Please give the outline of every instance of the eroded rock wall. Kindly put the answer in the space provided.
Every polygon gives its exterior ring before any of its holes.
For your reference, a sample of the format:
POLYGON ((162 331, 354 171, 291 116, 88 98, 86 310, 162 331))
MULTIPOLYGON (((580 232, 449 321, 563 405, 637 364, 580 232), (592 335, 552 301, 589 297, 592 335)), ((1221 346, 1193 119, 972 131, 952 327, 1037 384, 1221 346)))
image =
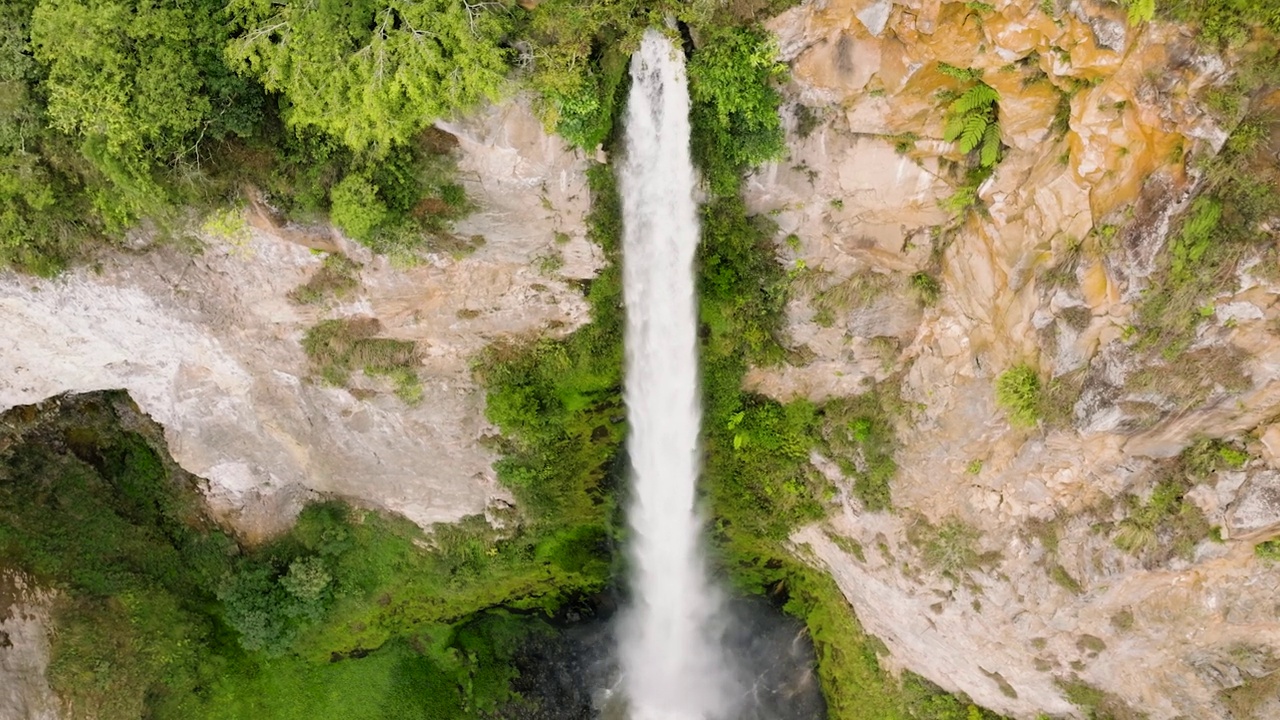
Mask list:
MULTIPOLYGON (((751 371, 749 386, 782 400, 857 394, 874 382, 898 381, 909 411, 900 416, 893 513, 867 513, 846 489, 829 523, 796 533, 797 551, 829 569, 869 630, 887 643, 892 666, 910 669, 1010 716, 1080 715, 1062 684, 1086 684, 1154 718, 1229 718, 1224 692, 1270 677, 1280 653, 1280 571, 1254 556, 1253 545, 1280 530, 1273 419, 1280 410, 1280 287, 1262 267, 1244 273, 1212 300, 1211 314, 1184 355, 1166 360, 1133 347, 1129 325, 1167 242, 1171 223, 1200 182, 1184 155, 1212 155, 1227 137, 1197 99, 1230 71, 1221 59, 1201 54, 1186 30, 1157 23, 1133 27, 1111 2, 1005 0, 982 4, 925 0, 831 0, 801 4, 770 23, 794 75, 788 91, 789 158, 755 174, 748 189, 751 206, 779 222, 779 252, 803 283, 788 311, 788 340, 805 363, 751 371), (1113 542, 1129 496, 1147 497, 1173 458, 1200 436, 1240 438, 1253 458, 1240 470, 1216 473, 1188 494, 1226 541, 1202 539, 1186 557, 1137 558, 1113 542), (963 181, 954 144, 942 141, 946 102, 937 93, 956 84, 939 71, 939 62, 980 71, 997 91, 1004 157, 977 192, 983 211, 960 214, 940 207, 963 181), (1020 361, 1078 389, 1059 422, 1032 430, 1013 428, 995 400, 995 378, 1020 361), (978 529, 982 565, 946 576, 928 567, 919 531, 954 519, 978 529), (911 273, 930 274, 943 290, 937 304, 924 308, 910 296, 911 273)), ((1270 700, 1253 709, 1262 718, 1278 709, 1270 700)))
POLYGON ((54 597, 52 593, 33 587, 28 577, 0 567, 0 717, 28 720, 56 720, 61 714, 59 701, 49 686, 46 673, 50 659, 48 632, 54 597))
POLYGON ((257 201, 248 208, 249 227, 231 237, 202 235, 198 251, 167 242, 104 254, 93 263, 52 280, 0 274, 0 411, 67 393, 123 388, 164 429, 171 454, 185 469, 207 481, 206 493, 214 510, 247 537, 262 537, 285 528, 305 501, 321 492, 400 513, 424 526, 478 513, 507 496, 496 482, 482 437, 495 431, 483 419, 484 396, 470 377, 470 358, 494 339, 538 332, 566 333, 589 319, 582 293, 570 281, 593 276, 601 261, 597 248, 586 240, 583 219, 590 202, 583 158, 543 131, 523 99, 446 127, 459 141, 461 179, 478 210, 453 229, 471 251, 438 251, 414 267, 395 267, 328 229, 281 226, 266 217, 257 201), (409 407, 376 380, 361 379, 357 394, 315 379, 300 343, 305 331, 324 318, 376 317, 383 336, 416 342, 424 399, 409 407), (336 303, 300 306, 287 297, 318 270, 323 258, 314 248, 343 252, 360 263, 358 291, 336 303), (537 261, 553 253, 561 258, 555 265, 537 261))

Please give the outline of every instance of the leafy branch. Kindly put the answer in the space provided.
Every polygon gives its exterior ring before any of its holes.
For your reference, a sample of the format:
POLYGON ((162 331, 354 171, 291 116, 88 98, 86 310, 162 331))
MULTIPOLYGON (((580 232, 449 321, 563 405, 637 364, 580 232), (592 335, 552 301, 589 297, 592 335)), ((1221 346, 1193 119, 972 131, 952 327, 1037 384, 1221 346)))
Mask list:
POLYGON ((1002 148, 997 114, 999 95, 995 89, 975 77, 975 70, 962 70, 943 64, 939 67, 944 73, 952 77, 969 80, 974 83, 948 106, 943 138, 948 142, 956 142, 961 152, 967 155, 976 151, 979 165, 984 168, 994 167, 1000 160, 1002 148))

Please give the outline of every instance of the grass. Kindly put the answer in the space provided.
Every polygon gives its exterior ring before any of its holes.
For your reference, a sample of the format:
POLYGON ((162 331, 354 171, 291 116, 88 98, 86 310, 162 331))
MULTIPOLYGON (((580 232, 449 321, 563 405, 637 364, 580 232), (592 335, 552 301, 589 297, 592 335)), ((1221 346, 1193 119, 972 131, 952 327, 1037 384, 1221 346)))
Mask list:
POLYGON ((1191 558, 1195 546, 1212 535, 1212 528, 1200 508, 1184 497, 1198 483, 1206 480, 1219 471, 1242 467, 1249 457, 1237 445, 1219 440, 1202 438, 1194 442, 1177 457, 1164 463, 1157 469, 1159 479, 1146 501, 1133 494, 1126 496, 1128 515, 1116 525, 1113 540, 1117 547, 1150 563, 1159 563, 1176 556, 1191 558))
POLYGON ((1003 372, 996 380, 995 389, 997 404, 1005 410, 1012 425, 1023 428, 1034 428, 1041 419, 1042 388, 1037 371, 1028 364, 1019 364, 1003 372))
POLYGON ((968 572, 978 568, 991 559, 979 552, 977 544, 982 534, 974 527, 956 518, 948 518, 936 526, 921 518, 909 528, 909 539, 920 550, 925 566, 929 569, 952 579, 961 580, 968 572))
POLYGON ((341 387, 348 387, 352 373, 358 370, 372 377, 386 377, 394 383, 396 395, 410 406, 421 401, 422 389, 417 373, 420 360, 415 343, 410 341, 376 337, 381 328, 380 322, 374 317, 325 320, 308 330, 302 341, 302 347, 310 360, 314 372, 328 384, 341 387))
POLYGON ((324 259, 320 268, 307 281, 290 292, 288 296, 293 302, 303 305, 316 305, 349 297, 360 285, 360 264, 340 253, 329 253, 324 259))
POLYGON ((1165 353, 1169 358, 1154 358, 1128 378, 1127 386, 1129 390, 1159 394, 1174 403, 1178 411, 1189 410, 1206 402, 1215 392, 1238 393, 1251 387, 1252 381, 1245 369, 1247 356, 1232 345, 1223 343, 1190 351, 1180 351, 1177 346, 1168 346, 1165 353))
POLYGON ((827 456, 839 464, 843 473, 853 479, 853 493, 870 512, 892 509, 891 482, 898 469, 894 456, 897 445, 892 417, 902 405, 892 387, 881 387, 855 397, 831 399, 818 410, 818 432, 821 438, 820 447, 827 456))
POLYGON ((1254 554, 1261 559, 1272 563, 1276 562, 1280 562, 1280 540, 1273 539, 1259 543, 1254 546, 1254 554))
POLYGON ((882 273, 867 271, 858 272, 841 281, 831 282, 830 273, 823 270, 804 269, 796 272, 791 282, 790 293, 809 298, 808 305, 814 309, 814 322, 824 327, 831 327, 840 318, 857 309, 866 307, 894 287, 893 277, 882 273))
POLYGON ((1167 361, 1180 358, 1193 341, 1197 328, 1208 318, 1202 311, 1218 295, 1236 290, 1239 264, 1263 251, 1270 236, 1262 229, 1266 220, 1280 213, 1280 169, 1264 160, 1270 133, 1270 120, 1263 117, 1247 116, 1234 129, 1219 155, 1200 160, 1206 189, 1191 204, 1161 261, 1151 286, 1145 292, 1137 310, 1135 324, 1139 332, 1138 348, 1160 352, 1167 361))
POLYGON ((410 522, 334 503, 308 506, 291 532, 257 548, 241 547, 205 517, 195 483, 152 447, 163 431, 135 416, 123 394, 104 394, 46 405, 31 425, 5 437, 0 462, 0 545, 8 562, 60 590, 49 677, 54 688, 78 715, 125 720, 348 717, 391 720, 406 717, 482 718, 509 698, 510 659, 523 637, 547 630, 536 616, 477 611, 497 606, 542 611, 557 607, 565 597, 601 590, 610 574, 602 529, 588 526, 550 528, 511 517, 500 534, 478 517, 425 534, 410 522), (122 430, 122 423, 148 434, 122 430))
POLYGON ((1063 567, 1055 562, 1048 570, 1050 578, 1061 587, 1073 594, 1080 594, 1083 590, 1081 584, 1063 567))
POLYGON ((1130 707, 1119 697, 1088 684, 1076 678, 1068 680, 1058 680, 1058 685, 1066 697, 1081 710, 1087 720, 1147 720, 1148 715, 1130 707))

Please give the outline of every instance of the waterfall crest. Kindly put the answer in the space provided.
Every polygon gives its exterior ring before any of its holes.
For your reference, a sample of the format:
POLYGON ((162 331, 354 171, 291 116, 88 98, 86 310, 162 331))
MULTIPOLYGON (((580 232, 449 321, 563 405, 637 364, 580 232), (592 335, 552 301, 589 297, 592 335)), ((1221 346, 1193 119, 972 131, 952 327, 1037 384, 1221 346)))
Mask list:
POLYGON ((694 490, 700 467, 698 444, 701 410, 697 368, 696 297, 693 263, 699 235, 694 172, 690 155, 689 98, 682 54, 660 32, 649 30, 631 64, 632 85, 626 115, 626 156, 620 172, 624 227, 623 268, 626 315, 626 400, 630 425, 628 448, 633 471, 631 504, 629 508, 632 603, 623 616, 618 642, 631 720, 709 720, 729 717, 731 690, 729 666, 720 642, 725 613, 721 596, 708 581, 694 490))

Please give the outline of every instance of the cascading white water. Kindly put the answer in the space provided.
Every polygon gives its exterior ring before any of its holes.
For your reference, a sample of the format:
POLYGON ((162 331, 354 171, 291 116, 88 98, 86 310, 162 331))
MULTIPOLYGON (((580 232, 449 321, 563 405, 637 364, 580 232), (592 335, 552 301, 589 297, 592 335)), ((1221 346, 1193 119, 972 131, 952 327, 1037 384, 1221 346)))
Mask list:
POLYGON ((627 360, 625 392, 630 428, 628 447, 633 471, 630 513, 633 602, 623 616, 619 637, 624 686, 632 720, 707 720, 729 716, 730 676, 718 632, 723 616, 721 597, 708 583, 695 498, 695 486, 699 470, 698 437, 701 416, 696 348, 696 302, 693 262, 699 234, 694 194, 695 178, 690 156, 689 99, 682 54, 660 32, 649 30, 631 63, 632 83, 626 117, 626 157, 620 173, 624 231, 623 262, 627 360))

